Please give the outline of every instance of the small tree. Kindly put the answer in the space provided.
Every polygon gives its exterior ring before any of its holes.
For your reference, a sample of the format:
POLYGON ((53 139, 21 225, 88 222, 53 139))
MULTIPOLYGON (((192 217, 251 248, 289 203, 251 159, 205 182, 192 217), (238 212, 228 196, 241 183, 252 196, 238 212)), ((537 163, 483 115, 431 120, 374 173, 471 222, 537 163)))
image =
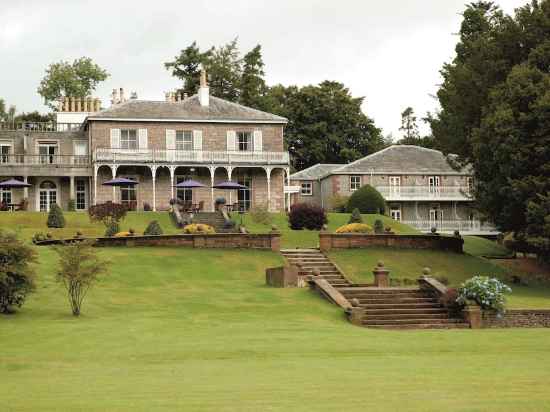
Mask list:
POLYGON ((163 231, 160 225, 157 220, 152 220, 148 225, 144 232, 144 235, 162 235, 163 231))
POLYGON ((384 224, 381 219, 377 219, 374 223, 374 231, 376 234, 380 234, 384 232, 384 224))
POLYGON ((50 204, 50 210, 48 215, 47 224, 48 228, 61 228, 65 227, 65 221, 63 213, 60 207, 55 203, 50 204))
POLYGON ((328 221, 326 213, 324 209, 315 205, 307 203, 299 203, 291 206, 288 216, 289 223, 291 230, 301 230, 305 228, 309 230, 320 230, 328 221))
POLYGON ((126 216, 128 209, 126 205, 110 202, 106 202, 106 203, 95 205, 88 209, 88 213, 91 221, 100 221, 106 226, 106 236, 111 236, 119 231, 119 222, 126 216))
POLYGON ((85 242, 75 242, 71 244, 61 246, 56 249, 60 259, 60 268, 57 274, 58 281, 62 282, 65 287, 71 307, 74 316, 80 316, 82 304, 89 290, 98 279, 102 275, 106 273, 108 262, 104 260, 98 255, 97 250, 93 248, 93 241, 87 241, 85 242))
POLYGON ((383 214, 385 210, 385 201, 381 194, 373 187, 369 185, 366 185, 355 191, 348 201, 347 208, 348 213, 350 213, 357 208, 362 214, 383 214))
POLYGON ((21 307, 28 293, 32 292, 34 288, 34 273, 30 265, 36 262, 36 254, 34 250, 18 239, 15 234, 0 231, 0 313, 10 313, 14 312, 14 307, 21 307))
POLYGON ((356 223, 361 223, 363 222, 361 214, 359 210, 360 209, 355 208, 352 213, 348 222, 349 224, 356 223))

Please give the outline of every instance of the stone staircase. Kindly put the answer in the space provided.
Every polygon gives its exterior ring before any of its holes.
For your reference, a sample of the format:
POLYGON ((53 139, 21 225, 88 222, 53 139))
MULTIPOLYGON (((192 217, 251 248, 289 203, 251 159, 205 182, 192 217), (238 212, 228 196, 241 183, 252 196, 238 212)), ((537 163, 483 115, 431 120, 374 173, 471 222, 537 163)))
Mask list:
POLYGON ((343 274, 326 256, 316 249, 288 249, 286 250, 281 250, 281 253, 287 260, 291 264, 299 266, 304 271, 308 271, 319 270, 321 278, 325 279, 334 287, 339 287, 350 286, 351 282, 345 278, 343 274))
POLYGON ((463 319, 457 319, 451 318, 447 309, 441 306, 437 298, 428 291, 418 288, 388 288, 366 287, 344 287, 337 290, 356 307, 362 308, 364 312, 361 322, 362 325, 371 328, 398 329, 434 329, 469 328, 469 324, 465 323, 463 319))
POLYGON ((225 228, 225 218, 221 212, 201 212, 193 214, 192 223, 197 223, 206 224, 211 226, 215 229, 216 233, 234 233, 238 230, 235 228, 225 228))
POLYGON ((371 328, 396 329, 436 329, 469 328, 469 324, 462 319, 455 319, 450 317, 448 310, 441 305, 438 300, 430 291, 416 287, 406 288, 384 288, 371 286, 357 285, 347 279, 342 271, 327 257, 317 249, 288 249, 280 251, 288 262, 299 267, 301 271, 308 272, 317 270, 321 273, 316 277, 324 279, 356 309, 361 310, 360 326, 371 328))

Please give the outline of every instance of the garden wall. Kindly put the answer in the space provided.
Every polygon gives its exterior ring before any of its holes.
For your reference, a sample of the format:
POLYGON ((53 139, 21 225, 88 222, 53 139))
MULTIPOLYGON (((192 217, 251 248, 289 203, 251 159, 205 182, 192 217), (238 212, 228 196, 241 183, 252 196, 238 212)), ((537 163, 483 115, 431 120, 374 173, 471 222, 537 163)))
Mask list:
POLYGON ((550 310, 508 310, 501 318, 497 317, 496 313, 484 311, 482 317, 482 326, 485 328, 495 328, 518 327, 528 328, 529 327, 550 327, 550 310))
MULTIPOLYGON (((102 237, 94 239, 96 246, 124 246, 128 247, 139 246, 176 246, 194 248, 244 248, 267 249, 274 251, 280 251, 280 233, 276 232, 265 234, 248 234, 230 233, 208 234, 153 235, 149 236, 109 237, 102 237)), ((65 241, 69 242, 87 240, 85 239, 67 239, 63 240, 47 240, 35 243, 38 245, 50 245, 61 244, 65 241)))
POLYGON ((328 233, 321 232, 319 236, 320 248, 324 252, 333 249, 345 249, 358 248, 381 247, 403 248, 410 249, 428 249, 450 251, 458 253, 463 253, 463 246, 464 240, 459 237, 455 237, 432 235, 410 235, 388 234, 379 234, 375 235, 351 233, 342 234, 328 233))

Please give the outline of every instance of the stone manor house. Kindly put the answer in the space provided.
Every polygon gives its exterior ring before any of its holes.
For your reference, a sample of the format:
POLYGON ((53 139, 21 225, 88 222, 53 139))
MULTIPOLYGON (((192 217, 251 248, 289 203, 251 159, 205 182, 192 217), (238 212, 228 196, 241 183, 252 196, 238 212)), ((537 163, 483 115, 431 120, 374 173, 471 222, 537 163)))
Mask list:
POLYGON ((453 233, 456 229, 463 233, 483 235, 493 235, 497 233, 493 225, 481 221, 472 207, 473 199, 471 195, 472 183, 472 172, 468 167, 457 170, 451 165, 453 156, 446 157, 440 151, 406 145, 394 145, 349 164, 318 164, 294 174, 290 178, 294 192, 291 196, 291 203, 310 202, 317 204, 327 209, 331 209, 335 196, 349 197, 363 185, 369 184, 377 189, 387 202, 387 214, 396 220, 414 227, 424 232, 429 232, 435 226, 441 233, 453 233))
POLYGON ((60 104, 55 123, 0 124, 0 181, 15 177, 32 185, 24 189, 2 189, 0 194, 2 202, 16 210, 24 198, 28 200, 28 210, 48 211, 52 203, 56 203, 66 210, 71 198, 77 210, 85 210, 92 204, 113 201, 126 204, 133 210, 167 210, 171 199, 176 198, 202 206, 203 211, 213 210, 216 197, 224 197, 228 203, 247 209, 254 205, 263 205, 274 211, 285 210, 285 181, 289 176, 289 154, 283 148, 283 131, 287 119, 210 96, 204 72, 198 93, 190 97, 167 93, 165 101, 146 101, 135 98, 126 99, 122 89, 113 91, 112 106, 102 111, 98 99, 65 98, 60 104), (101 184, 115 177, 124 177, 136 180, 139 184, 133 187, 113 188, 101 184), (247 188, 231 192, 211 188, 214 184, 233 179, 247 188), (193 189, 178 189, 173 186, 187 178, 199 181, 208 187, 193 189))

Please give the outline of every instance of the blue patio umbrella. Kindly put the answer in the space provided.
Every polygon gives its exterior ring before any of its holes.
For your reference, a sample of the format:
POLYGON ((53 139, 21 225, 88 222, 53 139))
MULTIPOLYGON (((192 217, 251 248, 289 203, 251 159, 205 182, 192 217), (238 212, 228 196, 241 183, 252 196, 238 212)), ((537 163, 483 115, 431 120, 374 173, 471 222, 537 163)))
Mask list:
POLYGON ((227 181, 214 185, 213 188, 219 189, 234 190, 243 189, 247 189, 248 187, 232 181, 227 181))
POLYGON ((186 180, 175 185, 174 187, 179 188, 186 188, 190 189, 195 188, 203 188, 207 187, 203 184, 199 182, 192 180, 188 179, 190 180, 186 180))
POLYGON ((31 187, 31 185, 22 181, 21 181, 14 179, 10 179, 3 182, 0 182, 0 188, 4 188, 8 189, 15 188, 20 188, 31 187))
POLYGON ((106 186, 121 187, 126 187, 133 186, 139 184, 138 182, 130 179, 124 178, 116 178, 107 181, 102 184, 102 185, 106 186))

